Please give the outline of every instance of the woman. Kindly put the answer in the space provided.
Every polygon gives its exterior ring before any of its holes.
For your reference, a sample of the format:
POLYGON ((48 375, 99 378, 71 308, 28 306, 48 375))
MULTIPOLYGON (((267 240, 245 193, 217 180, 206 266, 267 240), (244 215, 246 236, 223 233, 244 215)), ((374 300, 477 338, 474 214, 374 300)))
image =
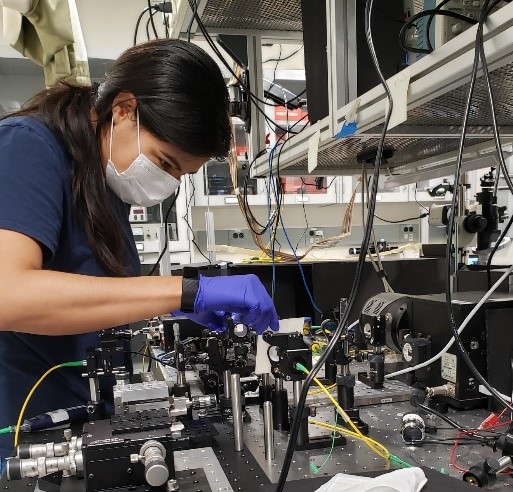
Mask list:
MULTIPOLYGON (((38 93, 24 109, 0 122, 0 428, 14 424, 27 392, 45 370, 61 362, 84 359, 86 347, 98 345, 96 331, 183 309, 193 319, 212 328, 223 328, 223 312, 239 312, 244 323, 252 324, 258 332, 279 327, 276 312, 262 284, 253 275, 184 280, 180 277, 140 277, 139 260, 128 220, 129 204, 148 206, 164 201, 178 188, 182 174, 195 173, 211 156, 224 156, 228 152, 231 138, 227 93, 219 68, 207 54, 193 44, 167 38, 128 49, 113 65, 99 89, 61 85, 38 93)), ((84 404, 90 396, 80 370, 71 368, 53 373, 38 390, 25 413, 28 417, 50 410, 84 404)), ((12 439, 2 436, 0 456, 8 456, 12 448, 12 439)))

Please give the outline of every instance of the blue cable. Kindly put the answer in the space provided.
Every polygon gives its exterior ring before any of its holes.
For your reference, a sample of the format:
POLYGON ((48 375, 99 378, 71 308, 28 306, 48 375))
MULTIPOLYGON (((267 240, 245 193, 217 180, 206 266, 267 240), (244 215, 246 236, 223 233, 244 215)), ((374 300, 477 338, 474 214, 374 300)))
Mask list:
MULTIPOLYGON (((313 298, 313 296, 308 286, 304 272, 301 264, 298 258, 295 250, 291 243, 286 230, 281 213, 280 214, 278 210, 279 215, 279 219, 285 236, 293 254, 299 268, 303 283, 306 291, 313 307, 319 314, 323 314, 322 310, 317 306, 313 298)), ((277 204, 280 206, 277 188, 273 178, 272 162, 277 145, 276 144, 270 152, 269 163, 269 171, 270 181, 272 184, 277 204)), ((274 251, 273 249, 272 259, 273 271, 273 294, 274 292, 275 272, 274 251)))
POLYGON ((300 261, 293 247, 289 238, 281 216, 280 217, 280 221, 284 234, 291 249, 300 271, 304 286, 313 307, 318 313, 322 315, 323 311, 317 306, 314 300, 311 292, 306 281, 306 278, 300 261))

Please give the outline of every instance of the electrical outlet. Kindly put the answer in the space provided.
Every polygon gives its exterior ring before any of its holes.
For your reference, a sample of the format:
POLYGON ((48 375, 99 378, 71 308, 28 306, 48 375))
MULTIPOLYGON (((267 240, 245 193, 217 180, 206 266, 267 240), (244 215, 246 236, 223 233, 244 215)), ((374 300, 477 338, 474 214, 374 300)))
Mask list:
POLYGON ((230 232, 231 239, 235 240, 240 239, 244 239, 245 236, 243 231, 237 229, 230 232))
MULTIPOLYGON (((445 10, 461 14, 472 19, 478 20, 479 19, 484 2, 484 0, 453 0, 445 6, 445 10)), ((448 17, 439 19, 444 24, 443 33, 443 43, 447 42, 471 27, 471 24, 458 19, 448 17)), ((505 6, 506 2, 502 1, 494 7, 493 12, 505 6)))
POLYGON ((324 239, 324 233, 322 229, 312 228, 309 230, 310 244, 318 243, 320 240, 324 239))

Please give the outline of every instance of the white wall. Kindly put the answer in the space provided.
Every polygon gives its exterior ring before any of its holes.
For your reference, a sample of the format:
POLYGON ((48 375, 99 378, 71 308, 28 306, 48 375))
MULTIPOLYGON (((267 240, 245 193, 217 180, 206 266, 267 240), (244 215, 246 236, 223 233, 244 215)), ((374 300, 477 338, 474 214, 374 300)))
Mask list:
POLYGON ((0 104, 8 113, 17 108, 12 105, 15 103, 22 104, 33 95, 44 88, 44 76, 16 76, 0 74, 0 104))
MULTIPOLYGON (((306 211, 310 227, 340 227, 346 204, 324 205, 306 205, 306 211)), ((247 228, 245 220, 238 206, 228 206, 224 207, 212 207, 216 228, 221 229, 228 229, 247 228)), ((407 203, 382 203, 377 205, 376 213, 384 218, 392 220, 419 216, 419 206, 414 202, 407 203)), ((305 224, 303 209, 301 205, 286 205, 283 211, 283 217, 287 228, 303 228, 305 224)), ((207 207, 194 207, 192 215, 195 230, 205 231, 205 224, 204 215, 207 207)), ((267 206, 256 206, 251 209, 260 221, 265 221, 267 217, 267 206)), ((361 225, 361 209, 360 205, 355 205, 353 216, 353 225, 361 225)), ((379 219, 375 219, 375 224, 383 223, 379 219)))

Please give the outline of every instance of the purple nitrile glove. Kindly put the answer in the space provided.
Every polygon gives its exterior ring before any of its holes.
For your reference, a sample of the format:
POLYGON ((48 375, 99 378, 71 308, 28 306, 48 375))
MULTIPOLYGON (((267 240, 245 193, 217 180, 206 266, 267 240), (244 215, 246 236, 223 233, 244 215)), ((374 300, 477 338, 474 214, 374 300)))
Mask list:
POLYGON ((278 317, 272 301, 265 288, 256 275, 250 274, 248 275, 220 276, 212 277, 200 276, 198 290, 194 305, 194 313, 179 313, 215 331, 224 331, 226 327, 225 317, 236 313, 240 322, 250 327, 260 335, 270 327, 274 331, 279 329, 278 317))
POLYGON ((260 335, 270 327, 274 331, 279 329, 278 317, 272 301, 265 288, 256 275, 251 274, 247 275, 219 276, 213 277, 199 276, 199 287, 194 306, 194 314, 216 311, 223 311, 228 314, 236 313, 240 315, 240 322, 253 328, 260 335))

